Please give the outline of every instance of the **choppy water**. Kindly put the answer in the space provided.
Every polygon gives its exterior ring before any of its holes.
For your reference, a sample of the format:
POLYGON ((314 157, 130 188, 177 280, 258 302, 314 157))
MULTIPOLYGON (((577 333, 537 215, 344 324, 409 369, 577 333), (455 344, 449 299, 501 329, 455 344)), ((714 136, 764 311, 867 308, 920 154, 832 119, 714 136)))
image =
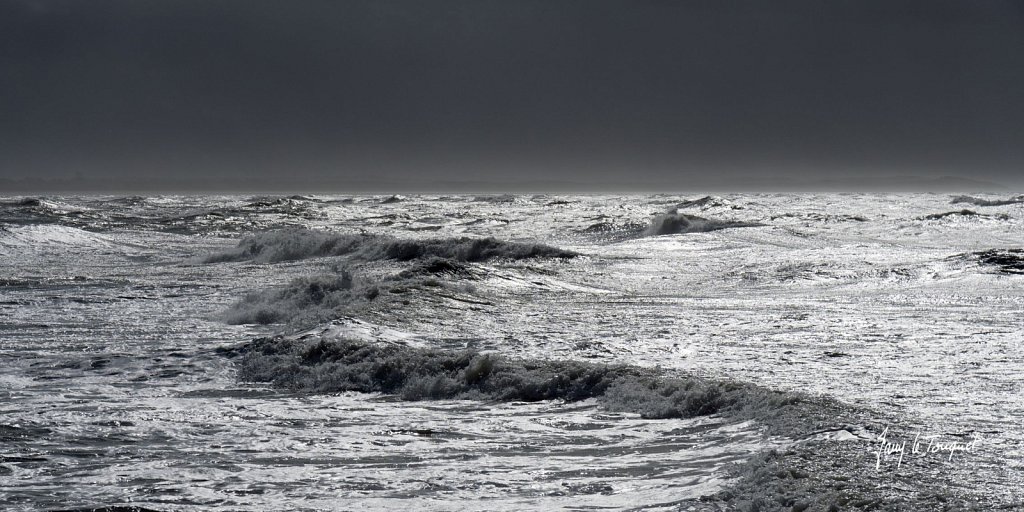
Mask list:
MULTIPOLYGON (((333 331, 342 336, 453 350, 470 349, 533 360, 575 360, 636 365, 831 397, 901 428, 951 440, 982 439, 973 453, 930 459, 931 473, 964 485, 950 493, 976 493, 981 507, 1024 503, 1024 365, 1024 271, 1014 250, 1024 248, 1024 204, 994 196, 955 205, 950 195, 814 195, 746 194, 689 202, 700 196, 304 197, 73 197, 0 200, 0 509, 39 510, 134 504, 157 510, 336 510, 411 507, 426 509, 680 508, 729 487, 732 464, 793 441, 770 434, 757 418, 715 415, 684 419, 649 419, 633 413, 610 411, 595 401, 405 400, 382 394, 302 392, 239 380, 237 359, 216 350, 275 333, 300 331, 340 315, 333 331), (544 244, 581 254, 574 258, 471 258, 449 271, 407 277, 423 259, 383 257, 379 244, 440 239, 442 246, 461 237, 544 244), (374 250, 293 252, 288 258, 229 257, 242 237, 284 228, 307 228, 370 238, 374 250), (301 277, 306 283, 338 275, 342 267, 378 296, 339 290, 344 302, 280 309, 284 324, 229 324, 231 309, 281 306, 276 290, 301 277), (672 208, 694 217, 657 217, 672 208), (980 255, 996 248, 998 259, 980 255)), ((835 461, 841 467, 874 465, 877 425, 841 426, 857 435, 856 459, 835 461)), ((891 467, 878 480, 899 479, 891 467)))

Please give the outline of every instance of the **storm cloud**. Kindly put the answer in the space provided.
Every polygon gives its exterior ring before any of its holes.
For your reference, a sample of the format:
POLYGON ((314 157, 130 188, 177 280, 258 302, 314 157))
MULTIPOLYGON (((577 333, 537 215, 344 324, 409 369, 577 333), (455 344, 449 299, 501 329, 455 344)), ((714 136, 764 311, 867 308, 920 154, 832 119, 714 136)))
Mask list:
POLYGON ((471 183, 641 183, 682 187, 714 179, 770 182, 808 175, 826 181, 861 176, 952 176, 1019 184, 1024 154, 1024 6, 1014 1, 789 1, 773 2, 548 0, 326 1, 274 2, 258 0, 144 1, 6 0, 0 6, 0 179, 131 180, 169 186, 234 186, 285 179, 314 186, 471 183))

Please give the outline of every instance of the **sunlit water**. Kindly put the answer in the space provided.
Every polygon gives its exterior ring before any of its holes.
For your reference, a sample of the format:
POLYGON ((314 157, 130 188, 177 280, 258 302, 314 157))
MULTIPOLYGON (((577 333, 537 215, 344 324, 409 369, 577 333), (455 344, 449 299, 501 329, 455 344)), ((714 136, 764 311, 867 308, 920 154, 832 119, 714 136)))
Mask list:
MULTIPOLYGON (((981 214, 927 219, 926 215, 962 210, 945 195, 735 195, 680 210, 712 219, 754 222, 763 226, 661 236, 621 236, 688 197, 534 196, 477 200, 471 197, 356 197, 259 201, 246 197, 63 198, 23 204, 10 197, 0 212, 0 508, 30 510, 132 504, 163 510, 315 509, 394 508, 395 499, 421 509, 669 508, 678 500, 709 494, 723 486, 726 465, 784 441, 766 437, 759 425, 714 416, 689 420, 654 420, 604 411, 591 402, 496 403, 475 401, 408 402, 373 394, 298 395, 238 381, 233 361, 214 350, 287 328, 280 326, 226 325, 219 314, 247 291, 281 285, 298 276, 326 273, 343 258, 321 258, 282 263, 202 263, 203 255, 229 248, 251 231, 296 226, 417 238, 484 236, 543 243, 580 252, 584 257, 474 263, 472 287, 459 294, 418 292, 399 307, 372 307, 347 321, 353 333, 370 339, 387 331, 417 345, 493 351, 515 357, 588 360, 660 367, 837 397, 850 404, 890 413, 937 435, 979 436, 992 464, 978 468, 1005 501, 1020 500, 1024 455, 1022 369, 1024 361, 1024 277, 981 264, 971 252, 1024 246, 1024 204, 969 208, 981 214)), ((399 271, 401 262, 368 262, 359 267, 373 274, 399 271)))

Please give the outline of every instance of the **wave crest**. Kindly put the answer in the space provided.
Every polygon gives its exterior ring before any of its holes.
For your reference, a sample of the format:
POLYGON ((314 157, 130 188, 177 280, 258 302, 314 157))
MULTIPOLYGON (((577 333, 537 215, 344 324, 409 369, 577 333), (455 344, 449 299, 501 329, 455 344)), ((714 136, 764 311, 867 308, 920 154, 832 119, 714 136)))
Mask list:
POLYGON ((762 226, 763 224, 750 222, 718 220, 674 212, 660 214, 652 219, 649 226, 641 234, 645 236, 706 232, 725 229, 762 226))
POLYGON ((390 259, 401 261, 435 257, 464 262, 480 262, 494 259, 567 258, 576 257, 577 253, 541 244, 502 241, 494 238, 471 238, 467 237, 417 240, 400 239, 382 235, 362 234, 345 234, 299 228, 270 231, 244 238, 235 248, 206 257, 203 261, 207 263, 238 261, 251 261, 271 263, 330 256, 346 256, 365 261, 374 261, 390 259))
POLYGON ((985 207, 988 206, 1000 206, 1024 203, 1024 195, 1020 195, 1006 199, 988 200, 965 195, 961 195, 953 198, 950 202, 952 204, 958 204, 962 203, 985 207))
POLYGON ((254 261, 264 263, 271 263, 347 254, 356 250, 367 236, 360 234, 340 234, 302 228, 294 228, 269 231, 243 238, 235 248, 208 256, 202 261, 209 263, 240 261, 254 261))
POLYGON ((243 380, 268 383, 297 392, 328 393, 347 391, 393 394, 408 400, 444 399, 469 399, 511 401, 567 400, 574 401, 594 398, 607 410, 637 413, 646 418, 671 418, 700 416, 724 412, 749 413, 751 409, 778 408, 799 403, 804 399, 801 395, 772 391, 749 384, 730 381, 717 381, 688 376, 668 376, 657 370, 625 365, 606 365, 569 360, 520 360, 472 351, 455 351, 409 347, 401 344, 357 341, 342 338, 276 336, 257 339, 233 351, 241 355, 240 376, 243 380))
POLYGON ((380 293, 376 282, 356 278, 348 271, 342 271, 337 274, 296 278, 283 287, 250 292, 221 315, 228 324, 260 324, 291 323, 303 325, 314 324, 334 318, 342 311, 351 311, 375 299, 380 293))
POLYGON ((736 205, 725 199, 717 196, 705 196, 701 198, 690 200, 685 200, 677 204, 675 208, 676 209, 699 208, 705 210, 716 208, 744 209, 742 206, 736 205))
POLYGON ((920 218, 920 220, 941 220, 949 218, 994 218, 998 220, 1009 220, 1010 216, 1006 214, 996 214, 992 215, 979 213, 972 210, 964 209, 963 210, 932 214, 926 215, 920 218))
POLYGON ((347 315, 357 314, 372 303, 380 300, 389 301, 389 305, 397 307, 399 302, 408 303, 407 293, 415 290, 442 289, 458 293, 470 293, 476 288, 471 284, 457 284, 445 280, 451 277, 473 281, 477 277, 469 266, 457 261, 435 257, 419 263, 390 276, 375 278, 338 268, 335 273, 297 278, 282 286, 249 292, 220 315, 221 319, 230 324, 290 324, 294 326, 311 326, 347 315))

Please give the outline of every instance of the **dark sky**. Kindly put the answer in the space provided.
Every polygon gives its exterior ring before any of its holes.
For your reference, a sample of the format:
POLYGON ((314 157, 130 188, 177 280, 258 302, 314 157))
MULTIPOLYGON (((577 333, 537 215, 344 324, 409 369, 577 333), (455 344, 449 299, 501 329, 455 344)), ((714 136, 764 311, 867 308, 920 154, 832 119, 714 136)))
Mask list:
POLYGON ((289 1, 234 0, 0 0, 0 179, 71 177, 199 184, 291 179, 325 183, 544 180, 586 182, 702 183, 708 180, 762 180, 808 175, 815 179, 908 175, 950 175, 1015 184, 1024 183, 1024 1, 868 0, 846 1, 507 0, 289 1))

